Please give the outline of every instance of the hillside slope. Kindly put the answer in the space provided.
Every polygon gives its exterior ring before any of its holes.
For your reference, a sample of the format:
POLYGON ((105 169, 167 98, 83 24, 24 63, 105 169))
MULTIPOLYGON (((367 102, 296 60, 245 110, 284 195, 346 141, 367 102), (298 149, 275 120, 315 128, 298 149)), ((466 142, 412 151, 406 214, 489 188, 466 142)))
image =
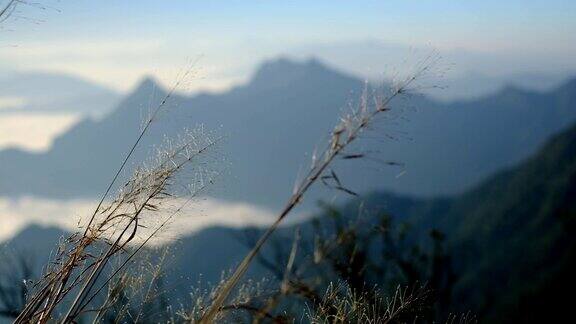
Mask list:
POLYGON ((455 249, 459 249, 466 255, 461 272, 465 274, 460 281, 456 291, 472 298, 466 304, 479 304, 486 308, 489 315, 495 318, 512 322, 544 322, 561 318, 570 312, 570 297, 576 287, 572 274, 576 271, 576 126, 551 140, 539 154, 516 168, 500 173, 478 188, 456 200, 444 220, 445 231, 450 235, 455 249), (470 293, 481 282, 491 283, 478 292, 470 293), (474 247, 474 252, 470 254, 466 247, 474 247))

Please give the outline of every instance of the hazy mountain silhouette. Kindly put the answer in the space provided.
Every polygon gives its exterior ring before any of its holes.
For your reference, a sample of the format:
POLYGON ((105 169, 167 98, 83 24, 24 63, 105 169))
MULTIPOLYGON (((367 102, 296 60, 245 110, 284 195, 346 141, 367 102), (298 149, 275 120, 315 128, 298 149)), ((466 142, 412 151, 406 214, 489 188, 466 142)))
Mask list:
POLYGON ((4 248, 15 254, 25 254, 29 260, 33 260, 35 265, 42 266, 48 261, 51 254, 57 250, 57 244, 60 238, 69 234, 65 231, 56 227, 47 227, 35 224, 32 224, 23 229, 19 232, 11 239, 5 242, 0 242, 0 249, 5 252, 4 248))
POLYGON ((59 73, 37 72, 7 72, 0 77, 0 98, 16 98, 22 101, 22 105, 14 107, 0 107, 0 113, 15 112, 68 112, 87 113, 93 115, 100 116, 110 111, 121 97, 118 93, 104 86, 77 77, 59 73))
MULTIPOLYGON (((576 82, 572 81, 553 91, 542 93, 530 92, 515 88, 506 88, 493 95, 479 99, 443 104, 415 95, 396 103, 396 110, 355 147, 355 152, 368 152, 369 157, 358 167, 358 161, 340 161, 334 168, 349 188, 358 192, 367 192, 384 189, 413 195, 434 196, 462 192, 497 169, 514 164, 535 151, 548 137, 576 120, 575 98, 576 82), (381 161, 397 161, 405 164, 405 169, 386 166, 381 161)), ((227 160, 225 166, 228 176, 220 180, 222 185, 212 193, 218 197, 272 206, 280 205, 292 189, 297 173, 308 166, 311 153, 328 135, 340 112, 358 97, 365 84, 361 80, 331 69, 316 60, 301 62, 279 59, 262 64, 248 83, 221 94, 204 93, 191 97, 172 95, 167 108, 153 125, 134 161, 142 160, 164 136, 176 136, 180 130, 200 124, 227 137, 221 149, 227 160)), ((30 194, 59 197, 94 196, 103 190, 137 135, 146 114, 165 95, 166 91, 147 78, 104 119, 97 121, 86 119, 58 138, 49 152, 37 154, 12 149, 0 152, 0 195, 30 194)), ((320 195, 313 194, 307 203, 312 204, 320 195)))
POLYGON ((441 89, 430 89, 425 91, 426 94, 435 99, 441 100, 445 102, 450 102, 456 100, 467 100, 480 98, 490 95, 507 86, 511 86, 540 92, 550 91, 559 86, 568 79, 566 75, 560 74, 528 73, 518 73, 502 76, 489 76, 478 73, 469 72, 462 75, 449 78, 438 78, 437 82, 441 89))

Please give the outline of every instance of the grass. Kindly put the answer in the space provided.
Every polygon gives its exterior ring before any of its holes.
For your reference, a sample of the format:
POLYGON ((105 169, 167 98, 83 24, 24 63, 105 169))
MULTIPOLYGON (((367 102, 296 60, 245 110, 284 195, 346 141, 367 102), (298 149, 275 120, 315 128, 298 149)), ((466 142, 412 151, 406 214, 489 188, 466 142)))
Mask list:
POLYGON ((335 189, 354 195, 356 194, 344 186, 334 171, 329 169, 337 157, 347 159, 362 158, 361 154, 346 151, 375 120, 379 116, 391 110, 391 105, 392 100, 408 92, 412 84, 423 74, 430 69, 430 65, 426 61, 414 75, 401 82, 387 95, 376 93, 370 96, 367 87, 360 99, 358 106, 349 113, 341 117, 339 122, 332 131, 331 138, 325 149, 319 154, 314 154, 311 165, 307 174, 301 182, 296 186, 292 195, 288 200, 285 207, 281 210, 273 224, 263 234, 254 247, 242 261, 231 276, 223 285, 206 314, 200 322, 205 323, 210 323, 214 321, 219 311, 234 288, 238 284, 261 249, 282 222, 303 199, 306 193, 312 185, 319 181, 331 181, 335 189))
MULTIPOLYGON (((47 323, 51 322, 72 323, 88 319, 94 322, 143 322, 155 317, 155 321, 209 323, 224 321, 242 314, 252 322, 294 322, 298 316, 281 309, 286 305, 286 297, 304 300, 309 311, 299 315, 307 321, 317 323, 388 323, 417 314, 427 298, 427 291, 424 287, 404 288, 398 287, 390 298, 378 291, 377 287, 366 287, 363 282, 352 282, 352 278, 361 278, 361 267, 347 273, 335 263, 331 264, 332 270, 340 273, 339 279, 324 278, 325 291, 318 291, 318 287, 293 275, 299 249, 300 236, 296 232, 289 256, 279 275, 280 286, 272 289, 266 288, 264 282, 244 281, 245 274, 253 262, 261 257, 262 249, 283 222, 302 201, 311 187, 319 182, 330 188, 354 196, 356 192, 346 187, 332 167, 337 161, 362 159, 365 154, 353 150, 352 145, 383 116, 393 109, 392 104, 397 98, 408 94, 417 80, 431 68, 430 57, 419 66, 414 75, 400 82, 388 92, 371 89, 368 85, 356 104, 349 112, 341 116, 323 150, 313 156, 311 164, 304 178, 298 183, 273 222, 255 242, 254 246, 237 267, 217 285, 206 291, 195 291, 192 305, 183 308, 167 304, 157 286, 162 280, 162 266, 150 266, 144 271, 133 268, 137 259, 148 252, 147 246, 183 208, 203 191, 217 174, 202 167, 211 163, 211 154, 222 138, 207 133, 201 128, 187 132, 174 141, 167 141, 147 167, 138 168, 127 182, 123 184, 114 198, 110 196, 129 160, 178 86, 188 73, 183 75, 147 119, 81 232, 70 236, 59 245, 55 258, 28 295, 24 306, 15 319, 15 323, 47 323), (182 181, 188 171, 197 175, 190 186, 183 186, 182 181), (155 220, 157 224, 143 233, 143 229, 150 220, 155 220), (156 309, 158 314, 151 316, 149 309, 156 309), (171 208, 173 202, 179 205, 171 208)), ((319 249, 314 251, 312 264, 319 264, 334 251, 354 251, 349 248, 358 244, 345 245, 339 236, 323 243, 324 248, 335 245, 327 250, 319 249)))
MULTIPOLYGON (((136 237, 146 216, 152 216, 161 210, 162 206, 181 197, 182 189, 177 180, 189 167, 205 158, 221 139, 210 136, 201 129, 190 131, 180 137, 178 141, 169 141, 159 150, 156 158, 149 167, 137 169, 130 180, 125 183, 111 202, 106 203, 106 199, 116 181, 159 112, 163 109, 174 91, 170 91, 153 112, 124 159, 90 218, 83 233, 71 236, 59 247, 55 260, 39 283, 15 322, 20 323, 36 322, 45 323, 51 319, 57 307, 66 303, 67 310, 62 321, 71 322, 80 315, 113 278, 121 274, 132 259, 161 229, 210 183, 203 178, 199 186, 185 187, 184 192, 188 198, 176 209, 134 249, 127 249, 136 237), (112 272, 99 288, 97 284, 106 267, 117 254, 127 254, 125 261, 119 268, 112 272)), ((204 170, 195 170, 202 174, 204 170)))

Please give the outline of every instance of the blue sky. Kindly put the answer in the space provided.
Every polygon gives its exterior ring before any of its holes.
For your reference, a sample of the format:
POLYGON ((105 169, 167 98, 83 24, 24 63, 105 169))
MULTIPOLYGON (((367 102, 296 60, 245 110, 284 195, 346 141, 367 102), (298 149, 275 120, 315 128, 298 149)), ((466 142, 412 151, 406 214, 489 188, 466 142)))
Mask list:
POLYGON ((321 49, 330 46, 331 50, 326 59, 350 71, 376 74, 381 66, 398 61, 402 48, 432 48, 447 54, 458 72, 473 70, 476 65, 482 73, 493 74, 518 72, 523 69, 530 72, 559 72, 576 69, 572 58, 576 52, 576 1, 446 1, 370 1, 366 0, 296 1, 191 1, 177 0, 167 1, 52 0, 39 2, 44 8, 21 6, 17 14, 0 32, 0 69, 49 70, 71 73, 104 83, 121 90, 129 89, 144 74, 153 74, 164 80, 170 80, 188 61, 199 59, 200 79, 192 88, 222 88, 245 79, 256 64, 263 59, 285 54, 296 56, 316 55, 322 58, 321 49), (345 56, 350 47, 356 47, 355 55, 362 55, 362 51, 373 51, 365 67, 347 63, 354 60, 345 56), (375 46, 382 50, 381 62, 375 62, 375 46), (392 54, 383 49, 390 47, 398 49, 392 54))

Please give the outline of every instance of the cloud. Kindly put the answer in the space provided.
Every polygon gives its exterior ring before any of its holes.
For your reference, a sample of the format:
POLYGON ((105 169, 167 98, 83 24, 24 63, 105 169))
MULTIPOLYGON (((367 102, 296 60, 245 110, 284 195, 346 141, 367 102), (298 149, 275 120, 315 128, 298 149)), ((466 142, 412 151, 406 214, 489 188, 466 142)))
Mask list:
POLYGON ((0 53, 0 66, 6 70, 63 72, 111 86, 120 91, 128 91, 146 75, 153 75, 168 86, 175 82, 177 76, 193 62, 198 62, 192 66, 196 75, 187 86, 186 91, 201 91, 205 90, 220 91, 245 80, 253 67, 263 57, 274 56, 281 52, 278 47, 254 41, 250 42, 218 38, 214 40, 190 36, 183 39, 175 39, 168 37, 164 39, 153 38, 149 39, 130 38, 82 40, 72 39, 56 41, 20 41, 17 45, 4 47, 0 53))
POLYGON ((0 110, 7 109, 17 109, 21 108, 27 103, 25 99, 24 98, 14 97, 0 97, 0 110))
POLYGON ((64 113, 31 113, 21 112, 9 113, 0 113, 0 149, 11 147, 18 147, 32 151, 43 151, 48 149, 51 145, 54 138, 64 132, 78 121, 80 117, 78 114, 64 113))
POLYGON ((78 75, 90 80, 98 81, 105 84, 111 84, 120 90, 127 90, 147 71, 144 67, 155 68, 154 59, 162 47, 162 42, 154 39, 143 40, 137 39, 122 39, 124 40, 60 41, 52 41, 48 42, 40 41, 21 42, 17 45, 4 48, 0 53, 0 62, 9 62, 6 68, 31 71, 37 70, 68 73, 78 75))
POLYGON ((158 40, 151 39, 147 40, 131 39, 132 40, 103 40, 81 41, 52 41, 48 42, 38 41, 25 42, 20 45, 11 46, 3 50, 2 57, 18 57, 24 60, 32 60, 36 59, 45 62, 57 61, 94 59, 95 60, 112 59, 123 55, 140 56, 150 52, 158 50, 161 46, 162 42, 158 40))
MULTIPOLYGON (((94 200, 77 199, 67 200, 56 200, 32 197, 24 197, 16 199, 0 198, 0 241, 7 241, 30 224, 39 224, 45 226, 54 226, 71 231, 79 231, 79 225, 84 223, 97 204, 94 200)), ((162 244, 210 226, 244 227, 249 225, 260 226, 270 224, 273 215, 271 211, 252 205, 244 203, 229 202, 210 198, 203 198, 192 202, 181 212, 174 216, 165 228, 154 241, 155 244, 162 244)), ((165 213, 154 213, 145 216, 143 222, 147 229, 142 229, 139 239, 143 238, 165 220, 175 206, 180 206, 183 200, 173 202, 172 207, 168 206, 165 213)))

